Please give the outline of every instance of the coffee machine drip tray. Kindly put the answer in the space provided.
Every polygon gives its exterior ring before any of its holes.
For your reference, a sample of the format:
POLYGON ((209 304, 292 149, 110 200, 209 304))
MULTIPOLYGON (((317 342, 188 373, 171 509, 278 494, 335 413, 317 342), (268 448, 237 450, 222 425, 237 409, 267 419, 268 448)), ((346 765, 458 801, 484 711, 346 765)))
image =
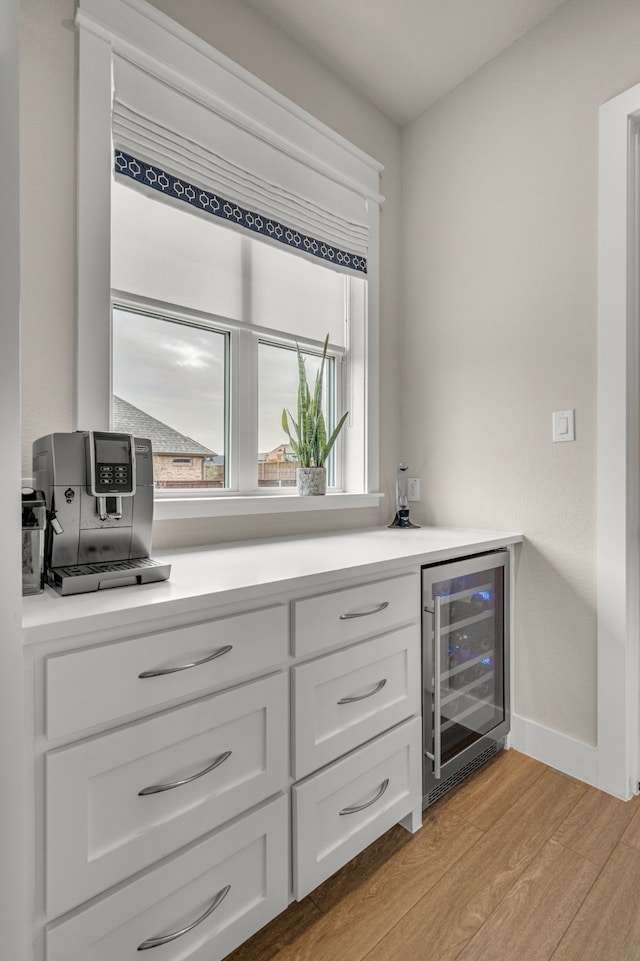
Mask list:
POLYGON ((47 570, 47 581, 60 595, 69 595, 89 592, 116 587, 130 586, 169 579, 171 564, 159 562, 149 557, 131 559, 53 568, 47 570))

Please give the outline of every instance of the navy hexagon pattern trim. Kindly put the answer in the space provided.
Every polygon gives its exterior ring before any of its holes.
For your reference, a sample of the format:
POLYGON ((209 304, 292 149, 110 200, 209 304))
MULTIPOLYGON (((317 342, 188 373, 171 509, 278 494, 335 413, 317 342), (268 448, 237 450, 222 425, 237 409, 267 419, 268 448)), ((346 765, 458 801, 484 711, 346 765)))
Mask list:
POLYGON ((120 150, 116 150, 114 156, 114 170, 119 173, 175 199, 189 204, 209 214, 234 223, 251 231, 335 265, 353 270, 363 274, 367 274, 367 260, 362 256, 348 252, 304 234, 277 221, 241 207, 237 204, 173 176, 157 167, 142 161, 120 150))

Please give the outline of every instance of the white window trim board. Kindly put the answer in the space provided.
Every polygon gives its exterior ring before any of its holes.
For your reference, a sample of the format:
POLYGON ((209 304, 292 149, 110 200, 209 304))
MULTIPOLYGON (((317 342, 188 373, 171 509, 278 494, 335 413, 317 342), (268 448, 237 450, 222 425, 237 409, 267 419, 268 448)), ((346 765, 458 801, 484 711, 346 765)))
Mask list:
POLYGON ((384 200, 378 189, 378 178, 383 165, 301 108, 148 3, 141 0, 79 0, 76 21, 83 35, 90 34, 105 41, 115 53, 162 79, 254 133, 259 138, 300 159, 308 166, 379 204, 384 200))
MULTIPOLYGON (((143 0, 80 0, 75 20, 80 30, 78 120, 78 281, 77 428, 109 429, 110 423, 111 370, 110 281, 110 191, 112 162, 111 119, 113 56, 115 52, 192 96, 299 159, 310 169, 360 194, 366 201, 370 241, 368 261, 368 318, 363 343, 357 345, 366 360, 362 387, 366 414, 361 463, 349 473, 348 493, 330 498, 322 509, 376 502, 379 479, 379 415, 378 408, 379 344, 379 203, 384 199, 377 191, 382 165, 143 0)), ((257 513, 262 497, 238 497, 246 512, 257 513)), ((163 516, 182 516, 176 498, 161 510, 163 516)), ((229 499, 221 498, 220 514, 232 512, 229 499)), ((272 498, 264 497, 264 512, 273 512, 272 498)), ((287 510, 306 510, 311 507, 293 506, 293 498, 287 510)))
POLYGON ((181 496, 179 492, 163 492, 162 496, 156 498, 154 505, 154 520, 186 519, 191 518, 286 513, 288 514, 315 511, 378 507, 384 495, 377 493, 352 494, 348 493, 331 493, 321 496, 300 496, 295 493, 267 492, 263 494, 224 495, 215 497, 198 496, 189 491, 186 496, 181 496))

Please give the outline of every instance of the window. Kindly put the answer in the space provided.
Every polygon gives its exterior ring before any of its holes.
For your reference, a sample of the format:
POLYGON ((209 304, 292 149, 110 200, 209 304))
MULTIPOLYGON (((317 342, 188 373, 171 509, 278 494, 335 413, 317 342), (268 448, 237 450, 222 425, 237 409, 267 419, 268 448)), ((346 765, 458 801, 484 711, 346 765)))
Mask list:
POLYGON ((115 429, 151 439, 154 455, 154 477, 158 489, 185 486, 176 483, 181 480, 189 481, 189 488, 199 479, 203 488, 221 487, 218 474, 202 470, 199 475, 186 473, 183 465, 206 461, 224 464, 226 445, 226 392, 228 337, 222 332, 160 315, 114 306, 112 339, 113 351, 112 425, 115 429), (179 451, 190 456, 177 457, 179 451))
MULTIPOLYGON (((295 404, 298 381, 297 353, 292 348, 284 347, 280 344, 258 341, 258 405, 259 427, 258 437, 259 453, 259 487, 294 487, 296 483, 296 457, 280 425, 282 410, 287 409, 296 418, 295 404)), ((324 415, 330 432, 336 424, 336 374, 337 358, 328 356, 324 373, 325 395, 324 415)), ((309 383, 313 384, 320 365, 320 356, 303 351, 309 383)), ((327 486, 336 486, 335 458, 332 453, 327 466, 327 486)))
POLYGON ((329 331, 327 418, 349 409, 349 421, 330 466, 330 483, 337 495, 328 506, 368 506, 377 503, 378 450, 377 377, 379 164, 142 0, 133 6, 126 0, 79 0, 75 21, 79 27, 78 178, 78 427, 104 428, 127 422, 140 433, 141 424, 158 438, 157 518, 312 508, 272 494, 287 493, 293 461, 280 425, 282 408, 295 405, 295 346, 298 342, 312 368, 329 331), (128 182, 140 168, 146 171, 145 184, 128 182))
MULTIPOLYGON (((117 428, 148 436, 153 443, 156 484, 159 491, 182 489, 216 492, 278 491, 296 486, 296 459, 281 424, 283 408, 295 412, 298 376, 296 344, 300 345, 311 384, 319 367, 319 350, 327 333, 331 339, 325 370, 325 416, 329 433, 346 406, 347 325, 353 323, 352 290, 359 289, 357 323, 363 326, 366 280, 352 277, 251 236, 245 236, 207 216, 200 216, 185 206, 174 206, 152 191, 142 192, 115 176, 112 185, 111 223, 112 319, 112 422, 117 428), (202 469, 185 470, 186 460, 167 456, 182 449, 202 461, 202 469)), ((342 489, 342 446, 337 444, 328 465, 328 489, 342 489)))

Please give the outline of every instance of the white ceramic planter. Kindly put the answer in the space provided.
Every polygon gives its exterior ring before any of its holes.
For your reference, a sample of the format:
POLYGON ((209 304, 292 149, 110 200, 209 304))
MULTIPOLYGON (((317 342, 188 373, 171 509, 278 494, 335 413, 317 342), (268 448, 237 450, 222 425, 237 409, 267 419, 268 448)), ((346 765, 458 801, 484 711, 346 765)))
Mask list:
POLYGON ((296 468, 297 488, 299 495, 310 496, 324 495, 326 492, 326 467, 311 467, 307 468, 296 468))

